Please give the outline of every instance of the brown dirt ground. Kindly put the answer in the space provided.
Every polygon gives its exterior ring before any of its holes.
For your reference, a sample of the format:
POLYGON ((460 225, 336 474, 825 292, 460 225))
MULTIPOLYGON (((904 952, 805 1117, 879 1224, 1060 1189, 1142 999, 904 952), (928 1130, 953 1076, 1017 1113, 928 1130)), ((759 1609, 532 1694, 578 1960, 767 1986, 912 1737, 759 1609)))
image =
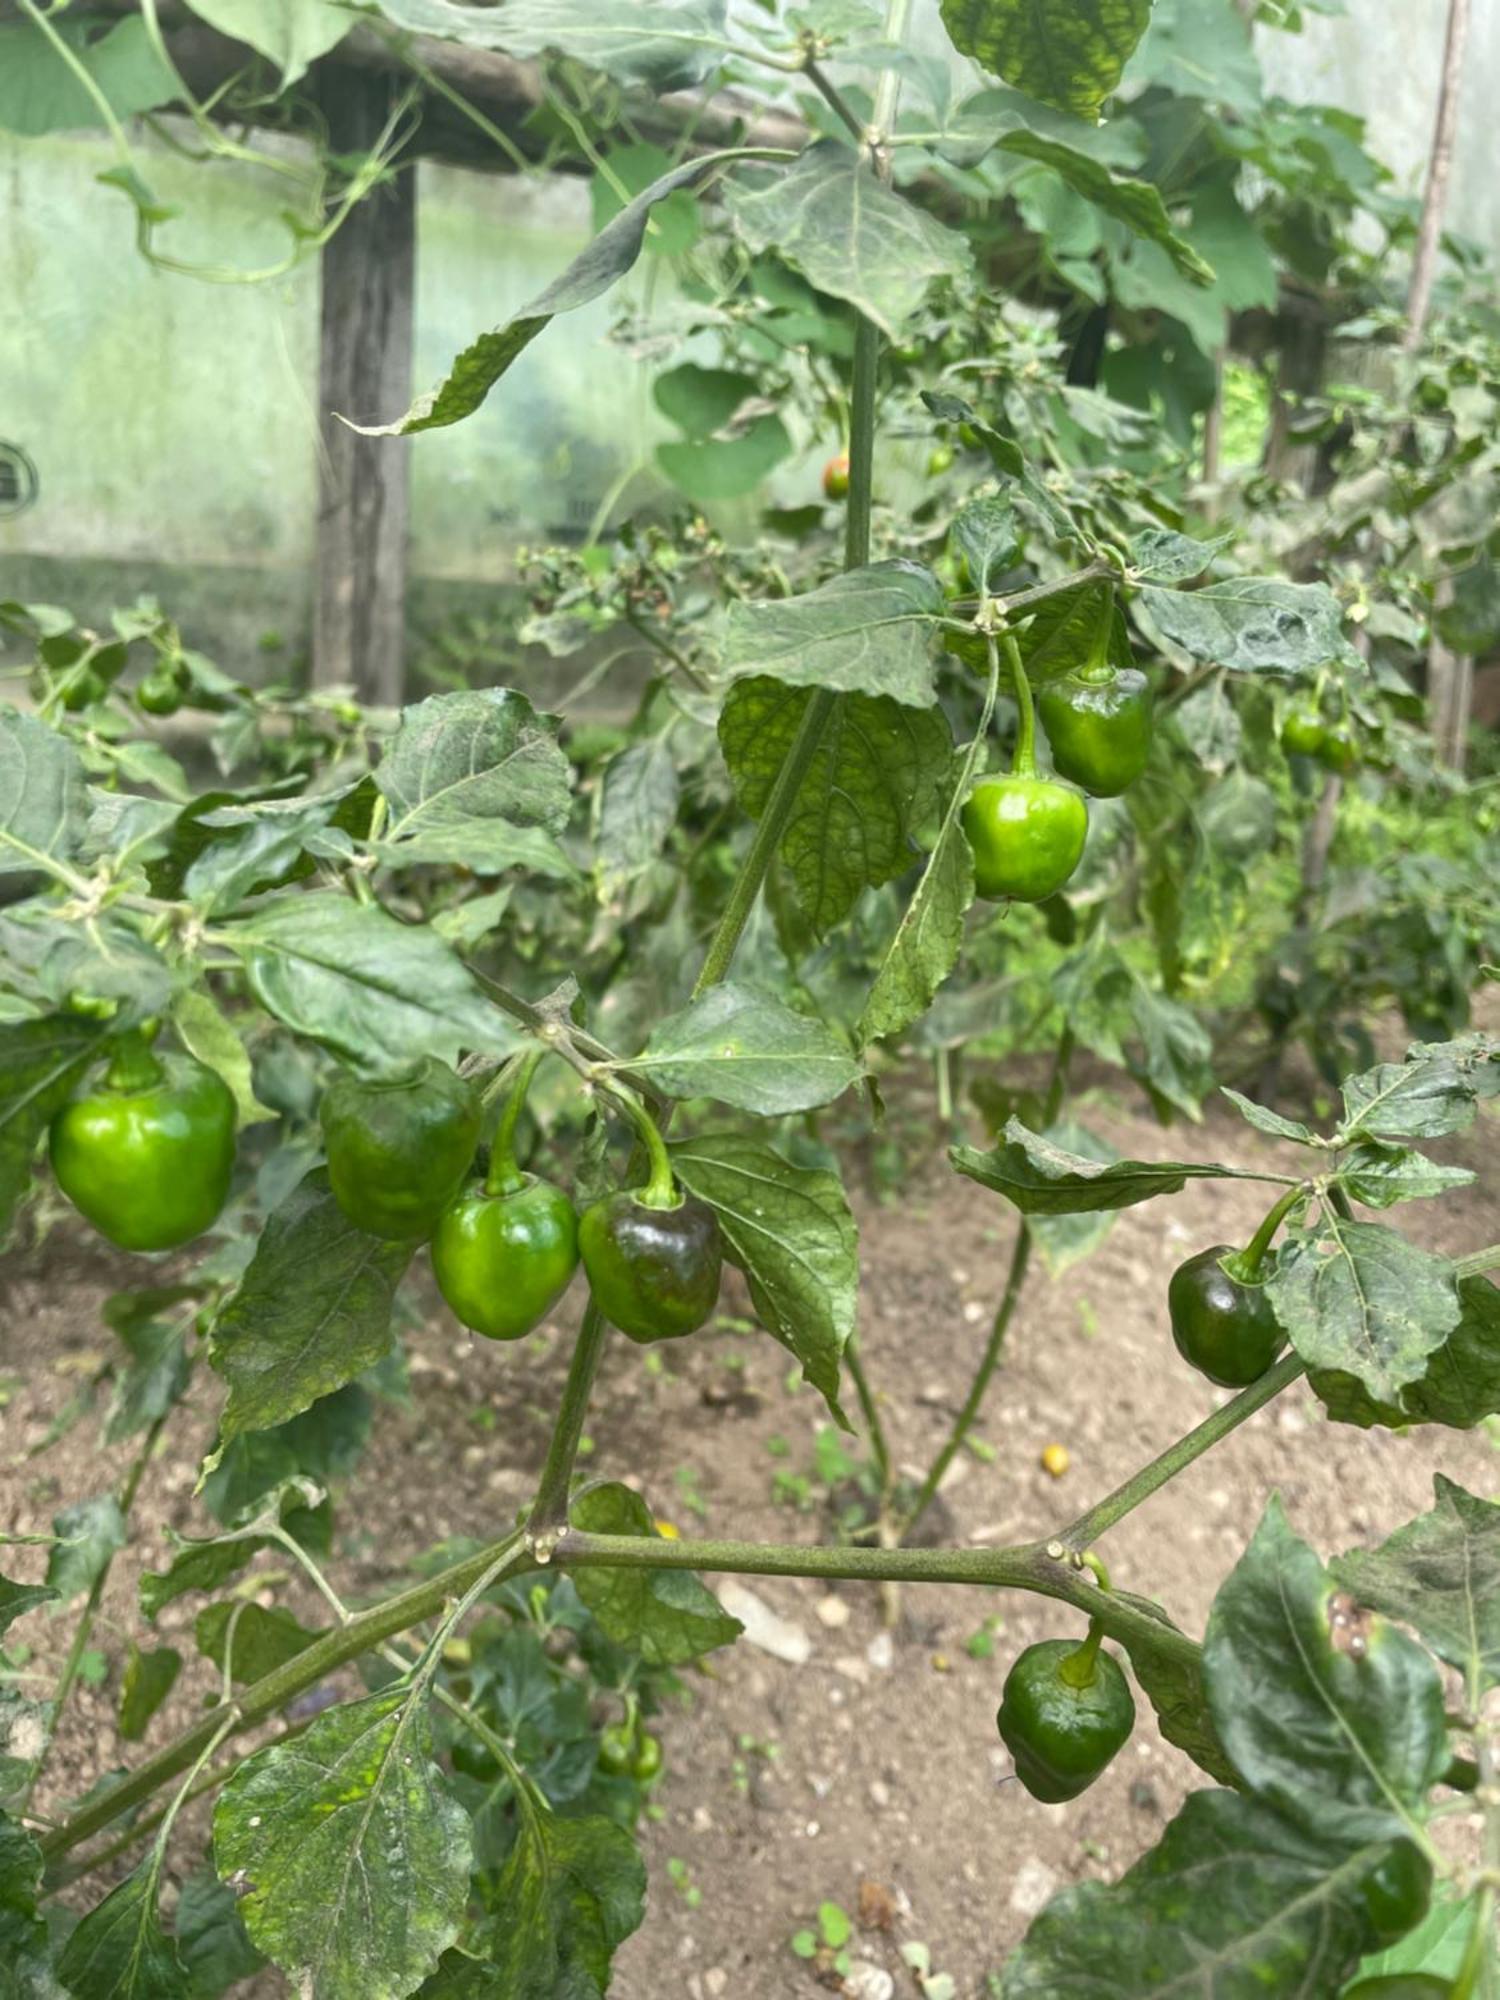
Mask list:
MULTIPOLYGON (((826 1898, 867 1919, 850 1948, 894 1974, 898 1996, 919 1993, 899 1946, 920 1941, 963 2000, 993 1991, 985 1983, 1046 1897, 1083 1876, 1113 1877, 1151 1842, 1200 1774, 1159 1738, 1148 1709, 1128 1749, 1089 1793, 1065 1810, 1035 1805, 1012 1780, 992 1722, 1006 1661, 1021 1645, 1079 1624, 1054 1605, 956 1587, 904 1589, 892 1634, 873 1587, 752 1579, 757 1594, 812 1639, 807 1663, 793 1667, 743 1644, 718 1655, 663 1726, 669 1765, 645 1839, 651 1886, 646 1923, 617 1956, 618 2000, 810 2000, 821 1989, 787 1942, 826 1898), (993 1659, 971 1658, 964 1643, 991 1614, 1004 1620, 993 1659)), ((1122 1215, 1102 1249, 1054 1284, 1035 1270, 979 1431, 994 1459, 964 1456, 944 1496, 944 1539, 992 1545, 1047 1534, 1203 1418, 1220 1398, 1172 1352, 1161 1305, 1170 1269, 1194 1247, 1247 1236, 1265 1201, 1255 1186, 1207 1183, 1122 1215), (1040 1448, 1056 1439, 1068 1445, 1072 1468, 1056 1483, 1039 1468, 1040 1448)), ((1117 1581, 1155 1596, 1193 1633, 1275 1489, 1298 1527, 1323 1553, 1377 1540, 1429 1504, 1434 1470, 1493 1496, 1497 1461, 1489 1435, 1364 1433, 1327 1424, 1312 1394, 1298 1385, 1114 1530, 1106 1550, 1117 1581)), ((566 1359, 564 1327, 514 1350, 471 1340, 438 1310, 412 1341, 413 1407, 382 1410, 372 1448, 340 1504, 336 1579, 355 1600, 392 1586, 407 1556, 450 1534, 493 1535, 529 1489, 566 1359)), ((822 1407, 810 1390, 792 1391, 782 1349, 727 1331, 662 1350, 659 1372, 623 1341, 607 1351, 593 1420, 589 1471, 632 1476, 685 1533, 813 1540, 828 1524, 773 1501, 776 1467, 808 1471, 822 1407)), ((920 1469, 946 1434, 1002 1283, 1015 1223, 1002 1201, 945 1170, 927 1095, 909 1093, 911 1182, 899 1205, 864 1198, 861 1340, 901 1465, 920 1469)), ((127 1272, 70 1231, 0 1268, 0 1525, 44 1531, 57 1504, 117 1481, 128 1451, 103 1452, 90 1418, 41 1456, 26 1455, 107 1349, 97 1303, 127 1272)), ((138 1571, 165 1527, 207 1532, 191 1493, 217 1397, 204 1374, 169 1451, 148 1472, 139 1503, 140 1537, 114 1567, 98 1641, 111 1663, 104 1686, 78 1690, 41 1805, 54 1808, 121 1757, 112 1726, 138 1571)), ((1277 1150, 1226 1109, 1168 1133, 1099 1083, 1079 1109, 1125 1153, 1275 1161, 1277 1150)), ((1500 1238, 1493 1176, 1453 1199, 1407 1207, 1405 1224, 1428 1245, 1456 1253, 1500 1238)), ((205 1682, 189 1670, 146 1740, 154 1748, 191 1714, 205 1682)), ((68 1630, 37 1614, 13 1629, 46 1661, 60 1656, 68 1630)), ((1494 1115, 1441 1152, 1478 1170, 1494 1150, 1494 1115)), ((192 1600, 163 1614, 161 1636, 192 1658, 192 1600)), ((271 1973, 242 1990, 260 2000, 290 1991, 271 1973)), ((11 1574, 36 1574, 35 1551, 13 1553, 11 1574)), ((192 1823, 184 1823, 183 1868, 196 1860, 192 1823)), ((293 1583, 283 1601, 313 1609, 293 1583)))

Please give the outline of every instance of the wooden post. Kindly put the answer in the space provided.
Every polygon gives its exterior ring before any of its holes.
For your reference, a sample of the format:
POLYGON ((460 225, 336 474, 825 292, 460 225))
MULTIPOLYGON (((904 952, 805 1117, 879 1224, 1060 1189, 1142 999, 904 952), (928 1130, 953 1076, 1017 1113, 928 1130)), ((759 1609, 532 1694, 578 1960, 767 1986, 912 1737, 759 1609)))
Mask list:
MULTIPOLYGON (((313 673, 315 687, 349 684, 366 704, 398 705, 403 697, 409 509, 409 441, 360 437, 338 418, 383 422, 410 401, 415 259, 415 165, 408 161, 354 207, 322 252, 321 346, 318 397, 321 439, 313 673)), ((360 155, 372 151, 390 116, 394 82, 382 76, 329 65, 320 81, 320 99, 333 152, 360 155)))

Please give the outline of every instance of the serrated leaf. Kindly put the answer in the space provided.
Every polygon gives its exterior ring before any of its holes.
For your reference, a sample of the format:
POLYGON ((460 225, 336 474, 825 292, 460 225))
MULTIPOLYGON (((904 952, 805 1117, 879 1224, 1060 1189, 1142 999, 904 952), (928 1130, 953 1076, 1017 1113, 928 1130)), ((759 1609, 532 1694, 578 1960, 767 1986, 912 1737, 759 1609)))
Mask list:
MULTIPOLYGON (((941 792, 952 768, 953 740, 942 709, 915 709, 888 698, 845 693, 837 698, 819 746, 791 805, 779 852, 808 923, 820 936, 844 919, 865 887, 877 887, 904 871, 915 860, 914 836, 939 810, 941 792)), ((767 678, 751 678, 733 685, 719 717, 719 740, 739 804, 753 819, 761 816, 812 694, 767 678)))
POLYGON ((1340 604, 1326 586, 1261 578, 1232 578, 1192 591, 1176 591, 1152 584, 1143 585, 1138 600, 1165 639, 1199 662, 1237 671, 1297 677, 1345 656, 1340 604))
POLYGON ((331 891, 276 898, 250 918, 223 927, 219 937, 242 958, 250 986, 261 1003, 291 1031, 321 1042, 358 1064, 399 1071, 425 1053, 453 1065, 467 1047, 504 1056, 520 1045, 518 1032, 482 995, 464 966, 429 929, 399 922, 382 910, 331 891))
POLYGON ((1469 1705, 1477 1708, 1485 1693, 1500 1683, 1500 1505, 1477 1497, 1439 1474, 1434 1479, 1436 1503, 1432 1511, 1400 1527, 1375 1551, 1353 1550, 1331 1564, 1333 1573, 1361 1602, 1413 1628, 1428 1647, 1464 1675, 1469 1705))
POLYGON ((704 1096, 771 1118, 813 1108, 832 1101, 858 1080, 863 1072, 844 1041, 820 1022, 793 1011, 767 992, 733 981, 723 981, 657 1025, 644 1051, 623 1065, 628 1072, 644 1076, 653 1087, 673 1098, 704 1096))
POLYGON ((100 1039, 98 1024, 82 1019, 60 1016, 0 1025, 0 1237, 8 1230, 17 1205, 28 1184, 36 1147, 52 1118, 64 1103, 95 1053, 100 1039))
MULTIPOLYGON (((736 1639, 743 1627, 727 1613, 694 1573, 679 1570, 640 1568, 609 1569, 580 1565, 572 1574, 576 1590, 613 1642, 637 1653, 648 1666, 667 1667, 684 1664, 736 1639)), ((609 1483, 587 1489, 576 1497, 569 1510, 569 1526, 588 1533, 650 1537, 657 1535, 650 1509, 640 1495, 619 1484, 609 1483)))
POLYGON ((386 1355, 391 1343, 391 1313, 395 1292, 416 1247, 376 1237, 353 1226, 334 1199, 324 1169, 310 1173, 268 1219, 240 1284, 213 1322, 209 1339, 209 1362, 230 1386, 220 1423, 221 1447, 241 1433, 277 1426, 346 1384, 386 1355))
MULTIPOLYGON (((405 415, 389 424, 350 426, 368 436, 406 435, 459 422, 480 407, 495 384, 524 349, 559 313, 582 307, 603 294, 632 267, 640 253, 653 207, 681 188, 693 186, 741 154, 732 152, 704 156, 673 168, 622 209, 552 284, 510 319, 476 339, 457 356, 439 387, 417 399, 405 415)), ((496 12, 487 16, 503 37, 507 17, 496 12)), ((640 12, 632 7, 633 31, 639 37, 640 12)), ((584 18, 571 6, 568 11, 575 21, 584 18)))
POLYGON ((1378 1400, 1389 1401, 1424 1372, 1426 1360, 1459 1321, 1461 1309, 1452 1261, 1426 1252, 1384 1225, 1348 1221, 1326 1210, 1317 1230, 1291 1233, 1283 1243, 1267 1284, 1268 1300, 1308 1368, 1351 1374, 1378 1400))
POLYGON ((745 1274, 755 1309, 766 1329, 801 1362, 804 1378, 822 1394, 836 1420, 848 1427, 838 1403, 843 1350, 854 1327, 858 1287, 857 1226, 836 1173, 793 1166, 760 1140, 736 1134, 719 1134, 679 1142, 670 1148, 674 1170, 686 1188, 715 1209, 731 1261, 745 1274))
POLYGON ((1118 1209, 1178 1191, 1191 1179, 1255 1178, 1215 1164, 1119 1160, 1104 1162, 1067 1149, 1012 1117, 1007 1122, 1001 1143, 987 1153, 971 1147, 952 1147, 948 1157, 957 1171, 1008 1198, 1024 1215, 1060 1215, 1118 1209))
POLYGON ((1290 1527, 1278 1498, 1273 1497, 1248 1548, 1216 1596, 1204 1643, 1203 1661, 1211 1711, 1221 1741, 1244 1783, 1261 1798, 1314 1833, 1349 1844, 1400 1838, 1444 1768, 1449 1756, 1442 1681, 1428 1654, 1383 1618, 1358 1606, 1290 1527))
POLYGON ((1253 1995, 1335 1995, 1372 1938, 1365 1902, 1365 1880, 1388 1852, 1388 1843, 1372 1843, 1350 1851, 1306 1833, 1263 1805, 1229 1791, 1193 1792, 1156 1846, 1111 1887, 1087 1881, 1053 1899, 1004 1968, 1005 2000, 1200 2000, 1250 2000, 1253 1995))
POLYGON ((121 1737, 128 1742, 139 1742, 145 1735, 151 1719, 170 1693, 181 1671, 182 1656, 169 1645, 144 1651, 131 1642, 121 1682, 118 1725, 121 1737))
POLYGON ((818 588, 792 598, 763 602, 736 600, 726 612, 722 665, 729 676, 763 675, 789 686, 890 697, 912 707, 929 708, 937 701, 932 650, 944 598, 936 578, 926 568, 903 559, 843 572, 818 588))
POLYGON ((1115 88, 1150 19, 1151 0, 944 0, 941 15, 956 48, 996 76, 1046 105, 1092 122, 1115 88))
POLYGON ((486 6, 457 4, 457 0, 373 0, 379 12, 400 28, 529 59, 553 52, 600 70, 620 84, 642 86, 655 93, 691 88, 726 56, 724 0, 676 0, 653 9, 646 22, 633 0, 591 0, 585 9, 567 0, 507 0, 503 12, 486 6))
POLYGON ((47 1586, 63 1603, 87 1594, 127 1542, 126 1524, 118 1501, 112 1493, 78 1501, 53 1516, 53 1528, 58 1540, 50 1552, 46 1577, 47 1586))
POLYGON ((191 2000, 187 1977, 174 1941, 163 1933, 158 1913, 160 1859, 153 1853, 77 1924, 61 1954, 58 1973, 76 2000, 191 2000))
POLYGON ((469 1890, 471 1851, 469 1820, 449 1794, 433 1758, 427 1705, 400 1687, 326 1712, 289 1744, 273 1744, 251 1755, 229 1780, 213 1815, 214 1854, 221 1877, 245 1883, 239 1910, 250 1938, 295 1981, 322 2000, 405 2000, 458 1935, 469 1890))
POLYGON ((922 302, 931 284, 940 278, 964 279, 972 269, 972 253, 966 239, 884 185, 873 173, 864 150, 825 140, 806 148, 791 166, 725 183, 724 202, 741 236, 755 252, 771 250, 828 295, 850 302, 893 340, 922 302))
POLYGON ((610 898, 660 856, 677 822, 680 792, 677 770, 668 743, 660 737, 628 746, 606 766, 602 787, 597 859, 601 893, 610 898))

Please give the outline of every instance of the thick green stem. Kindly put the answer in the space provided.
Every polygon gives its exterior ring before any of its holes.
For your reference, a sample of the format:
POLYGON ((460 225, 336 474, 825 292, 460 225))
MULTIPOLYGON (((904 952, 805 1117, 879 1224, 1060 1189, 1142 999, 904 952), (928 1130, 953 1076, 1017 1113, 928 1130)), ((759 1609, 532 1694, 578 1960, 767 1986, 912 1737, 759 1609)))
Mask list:
POLYGON ((133 1092, 151 1089, 165 1080, 165 1070, 152 1048, 150 1036, 145 1029, 134 1029, 122 1036, 114 1046, 106 1075, 106 1083, 110 1089, 122 1092, 133 1092))
POLYGON ((1065 1546, 1081 1551, 1240 1425, 1304 1373, 1305 1365, 1296 1353, 1288 1353, 1255 1382, 1080 1517, 1060 1537, 1065 1546))
POLYGON ((1096 1662, 1104 1634, 1103 1627, 1096 1615, 1090 1619, 1086 1637, 1076 1650, 1061 1660, 1058 1667, 1059 1677, 1071 1687, 1081 1689, 1092 1685, 1096 1677, 1096 1662))
POLYGON ((1270 1209, 1243 1252, 1224 1261, 1230 1276, 1243 1283, 1250 1284, 1258 1282, 1263 1263, 1275 1234, 1290 1212, 1307 1194, 1307 1186, 1300 1184, 1287 1190, 1270 1209))
POLYGON ((533 1076, 547 1050, 539 1046, 522 1056, 511 1081, 503 1109, 493 1137, 485 1188, 487 1193, 501 1195, 514 1191, 522 1185, 523 1177, 515 1156, 514 1142, 519 1120, 533 1076))
POLYGON ((1500 1243, 1477 1251, 1455 1261, 1455 1272, 1459 1278, 1480 1275, 1500 1265, 1500 1243))
POLYGON ((566 1520, 570 1484, 592 1388, 607 1333, 607 1323, 595 1302, 591 1298, 581 1323, 541 1479, 528 1522, 528 1532, 532 1540, 561 1526, 566 1520))
POLYGON ((1011 772, 1017 776, 1030 777, 1036 775, 1035 745, 1035 711, 1031 692, 1017 643, 1012 635, 1006 633, 1000 636, 1000 645, 1005 654, 1019 711, 1019 724, 1011 772))

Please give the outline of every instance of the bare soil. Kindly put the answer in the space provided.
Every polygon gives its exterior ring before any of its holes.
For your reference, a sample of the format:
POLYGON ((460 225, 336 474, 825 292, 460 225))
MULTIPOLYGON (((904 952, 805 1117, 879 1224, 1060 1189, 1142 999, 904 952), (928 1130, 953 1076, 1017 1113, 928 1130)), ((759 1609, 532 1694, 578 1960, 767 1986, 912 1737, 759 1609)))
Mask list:
MULTIPOLYGON (((645 1837, 651 1887, 646 1923, 617 1956, 618 2000, 813 2000, 820 1971, 789 1948, 826 1898, 855 1918, 854 1959, 892 1973, 896 1995, 920 1994, 899 1947, 921 1943, 961 2000, 982 1995, 1033 1912, 1070 1881, 1116 1875, 1148 1845, 1202 1774, 1160 1739, 1146 1703, 1134 1740, 1091 1791, 1067 1809, 1036 1805, 1013 1780, 992 1720, 1007 1662, 1023 1644, 1082 1625, 1047 1601, 954 1587, 904 1589, 894 1603, 869 1587, 748 1578, 758 1598, 808 1637, 808 1658, 795 1666, 741 1641, 690 1678, 691 1700, 663 1722, 668 1766, 645 1837), (967 1650, 987 1619, 996 1620, 993 1658, 967 1650)), ((1266 1203, 1255 1185, 1193 1182, 1179 1196, 1123 1213, 1103 1247, 1054 1284, 1036 1265, 979 1429, 985 1456, 961 1455, 935 1515, 942 1540, 993 1545, 1045 1535, 1163 1449, 1223 1399, 1176 1359, 1162 1309, 1169 1272, 1193 1248, 1246 1238, 1266 1203), (1055 1480, 1039 1464, 1046 1443, 1065 1444, 1071 1467, 1055 1480)), ((1489 1434, 1360 1432, 1331 1424, 1299 1384, 1115 1529, 1105 1548, 1117 1581, 1154 1596, 1192 1633, 1275 1490, 1298 1528, 1324 1553, 1374 1542, 1429 1505, 1436 1470, 1489 1497, 1498 1483, 1489 1434)), ((339 1505, 338 1584, 356 1601, 394 1585, 410 1555, 451 1534, 494 1535, 529 1489, 565 1365, 571 1320, 517 1350, 468 1340, 434 1300, 426 1326, 411 1338, 413 1405, 383 1410, 372 1447, 339 1505)), ((770 1340, 728 1330, 644 1354, 621 1340, 607 1351, 590 1426, 589 1471, 629 1477, 686 1533, 810 1541, 831 1532, 817 1500, 804 1512, 773 1497, 777 1469, 808 1474, 823 1409, 770 1340)), ((947 1434, 1001 1290, 1016 1221, 1003 1202, 947 1171, 926 1092, 904 1103, 911 1183, 897 1202, 862 1196, 861 1343, 901 1467, 919 1473, 947 1434)), ((55 1417, 108 1353, 98 1301, 141 1269, 66 1232, 0 1268, 0 1526, 44 1532, 57 1505, 117 1482, 130 1452, 102 1450, 94 1416, 33 1457, 55 1417)), ((209 1532, 191 1493, 218 1397, 206 1372, 138 1499, 138 1538, 114 1566, 96 1642, 109 1660, 106 1681, 76 1692, 41 1805, 51 1810, 139 1750, 118 1744, 113 1721, 128 1638, 144 1635, 133 1600, 138 1570, 160 1561, 162 1531, 209 1532)), ((1169 1133, 1100 1084, 1080 1109, 1123 1153, 1276 1162, 1279 1152, 1225 1108, 1169 1133)), ((1500 1238, 1491 1177, 1443 1204, 1411 1204, 1400 1220, 1429 1246, 1457 1253, 1500 1238)), ((209 1677, 191 1666, 146 1739, 154 1748, 192 1715, 209 1677)), ((61 1658, 70 1625, 35 1615, 13 1629, 45 1663, 61 1658)), ((1495 1117, 1487 1117, 1441 1153, 1481 1171, 1494 1155, 1495 1117)), ((192 1599, 164 1613, 159 1636, 192 1660, 192 1599)), ((196 1864, 195 1813, 178 1841, 184 1873, 196 1864)), ((260 2000, 291 1990, 270 1973, 242 1990, 260 2000)), ((39 1574, 38 1551, 15 1551, 8 1573, 39 1574)), ((281 1597, 311 1613, 298 1581, 281 1597)), ((865 1972, 865 1996, 890 1990, 865 1972)))

